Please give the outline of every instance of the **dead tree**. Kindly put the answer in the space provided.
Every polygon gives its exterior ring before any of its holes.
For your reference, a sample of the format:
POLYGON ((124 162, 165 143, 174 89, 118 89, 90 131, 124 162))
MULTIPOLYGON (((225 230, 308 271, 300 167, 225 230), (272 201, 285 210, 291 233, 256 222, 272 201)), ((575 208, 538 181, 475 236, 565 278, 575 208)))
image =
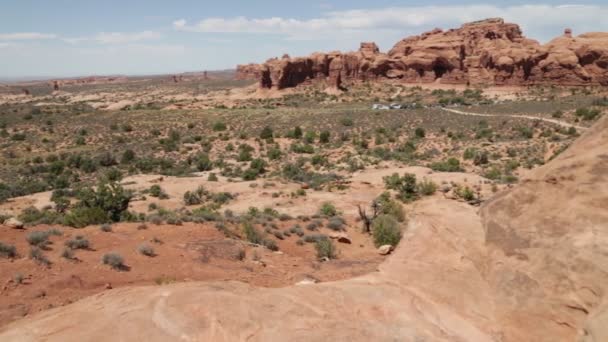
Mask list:
POLYGON ((54 86, 53 84, 54 90, 54 91, 58 91, 59 89, 59 85, 58 81, 54 81, 54 86))
POLYGON ((373 212, 372 216, 368 216, 365 209, 362 208, 361 205, 358 205, 358 209, 359 215, 363 223, 363 229, 364 233, 371 233, 371 228, 373 221, 380 213, 380 204, 379 202, 374 200, 372 203, 371 207, 373 211, 373 212))

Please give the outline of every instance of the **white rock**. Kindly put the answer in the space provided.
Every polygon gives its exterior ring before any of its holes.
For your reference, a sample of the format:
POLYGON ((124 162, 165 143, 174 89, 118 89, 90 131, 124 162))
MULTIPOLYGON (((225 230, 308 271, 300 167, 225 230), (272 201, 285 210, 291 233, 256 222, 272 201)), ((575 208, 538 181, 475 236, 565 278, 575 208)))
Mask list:
POLYGON ((378 253, 382 255, 387 255, 391 253, 393 249, 393 246, 391 245, 384 245, 378 248, 378 253))
POLYGON ((12 218, 12 217, 6 220, 5 219, 4 225, 15 229, 21 229, 24 227, 23 223, 15 218, 12 218))

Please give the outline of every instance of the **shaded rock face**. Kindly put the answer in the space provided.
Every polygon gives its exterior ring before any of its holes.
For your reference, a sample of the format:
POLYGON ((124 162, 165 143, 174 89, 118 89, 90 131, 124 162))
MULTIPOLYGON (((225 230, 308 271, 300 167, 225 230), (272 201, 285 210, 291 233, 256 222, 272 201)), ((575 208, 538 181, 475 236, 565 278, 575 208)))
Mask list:
POLYGON ((345 52, 315 53, 307 57, 272 59, 260 65, 251 64, 237 66, 237 78, 259 79, 261 88, 283 89, 314 80, 325 80, 330 87, 340 88, 344 82, 385 79, 399 79, 407 83, 426 83, 504 85, 558 84, 565 85, 608 85, 608 33, 589 33, 573 37, 571 29, 565 29, 564 34, 545 45, 524 37, 518 25, 504 22, 500 17, 466 24, 457 29, 443 30, 437 29, 401 40, 387 53, 381 53, 377 45, 371 42, 363 42, 357 52, 345 52))

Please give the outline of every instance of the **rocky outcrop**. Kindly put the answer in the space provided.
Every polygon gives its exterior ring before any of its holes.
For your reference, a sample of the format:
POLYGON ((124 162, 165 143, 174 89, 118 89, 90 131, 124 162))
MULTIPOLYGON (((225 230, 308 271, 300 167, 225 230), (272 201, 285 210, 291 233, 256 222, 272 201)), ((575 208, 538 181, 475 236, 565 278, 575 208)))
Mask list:
POLYGON ((315 80, 326 81, 331 88, 342 88, 344 82, 390 79, 399 79, 406 83, 424 83, 506 85, 554 84, 563 85, 608 85, 608 33, 588 33, 573 37, 571 29, 566 29, 563 36, 555 39, 545 45, 524 37, 518 25, 504 22, 500 17, 464 24, 459 28, 445 31, 437 29, 401 40, 387 53, 381 53, 377 45, 370 42, 363 42, 357 52, 345 52, 315 53, 307 57, 291 58, 287 56, 271 59, 260 65, 250 64, 237 66, 237 77, 243 79, 258 79, 261 88, 284 89, 315 80))

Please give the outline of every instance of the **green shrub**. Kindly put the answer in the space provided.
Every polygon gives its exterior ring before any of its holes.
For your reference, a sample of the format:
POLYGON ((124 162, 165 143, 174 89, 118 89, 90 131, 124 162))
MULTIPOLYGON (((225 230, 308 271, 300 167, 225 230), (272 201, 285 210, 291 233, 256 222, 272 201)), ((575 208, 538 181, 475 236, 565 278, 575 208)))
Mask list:
POLYGON ((103 224, 100 226, 100 230, 103 232, 112 232, 112 226, 109 224, 103 224))
POLYGON ((97 189, 86 188, 79 192, 77 197, 80 201, 74 210, 70 213, 72 217, 68 222, 73 221, 74 223, 101 224, 111 221, 116 222, 120 221, 122 215, 128 208, 129 202, 131 198, 131 193, 115 182, 102 182, 98 184, 97 189), (85 218, 77 217, 84 214, 85 218))
POLYGON ((404 222, 406 218, 405 216, 405 212, 402 205, 398 202, 391 199, 389 192, 384 192, 375 200, 378 205, 381 213, 393 216, 400 222, 404 222))
POLYGON ((325 144, 325 143, 329 143, 331 134, 330 133, 329 131, 322 131, 320 134, 319 138, 319 142, 325 144))
POLYGON ((335 259, 337 256, 337 251, 335 246, 329 238, 325 237, 326 238, 318 239, 315 243, 315 247, 317 254, 317 259, 325 259, 323 258, 331 259, 335 259))
POLYGON ((43 247, 50 243, 49 239, 50 233, 46 231, 35 231, 30 233, 26 236, 26 240, 30 245, 43 247))
POLYGON ((48 266, 51 264, 51 263, 40 248, 36 246, 35 246, 30 249, 29 257, 37 263, 41 265, 48 266))
POLYGON ((227 125, 222 121, 218 121, 213 124, 213 130, 216 131, 225 131, 227 129, 227 125))
POLYGON ((319 210, 320 214, 327 216, 336 216, 338 213, 337 209, 335 207, 332 203, 328 202, 324 202, 319 210))
POLYGON ((467 186, 463 187, 462 186, 458 186, 455 190, 455 194, 459 197, 467 201, 471 201, 475 199, 475 195, 474 191, 467 186))
POLYGON ((150 257, 152 257, 156 256, 154 249, 150 246, 145 244, 143 244, 138 247, 138 252, 143 255, 150 257))
POLYGON ((465 171, 461 168, 459 159, 454 158, 450 158, 445 161, 438 162, 432 163, 429 166, 432 170, 440 172, 461 172, 465 171))
POLYGON ((91 225, 107 223, 111 221, 106 212, 102 208, 98 207, 78 207, 73 209, 65 215, 64 220, 65 225, 77 228, 82 228, 91 225))
POLYGON ((581 118, 586 121, 588 121, 593 120, 598 117, 601 113, 600 111, 596 109, 580 108, 576 110, 575 114, 576 116, 581 118))
POLYGON ((340 123, 344 126, 349 127, 354 125, 354 122, 352 118, 350 117, 343 117, 340 121, 340 123))
POLYGON ((262 245, 272 251, 278 251, 279 249, 279 248, 275 240, 271 239, 265 239, 262 241, 262 245))
POLYGON ((16 257, 17 253, 16 252, 16 247, 13 245, 11 245, 0 242, 0 257, 7 258, 12 258, 16 257))
POLYGON ((121 270, 125 268, 124 261, 123 257, 119 254, 114 252, 110 253, 108 253, 102 256, 102 263, 105 265, 109 265, 112 269, 119 270, 121 270))
POLYGON ((265 126, 262 130, 260 134, 260 138, 265 140, 272 139, 273 137, 273 131, 271 127, 269 126, 265 126))
POLYGON ((396 246, 399 242, 402 236, 401 230, 398 221, 392 216, 383 214, 374 219, 372 226, 372 232, 374 244, 378 247, 385 245, 389 245, 396 246))
POLYGON ((422 195, 424 196, 428 196, 432 195, 436 192, 437 188, 437 186, 433 181, 425 179, 423 179, 423 181, 417 183, 417 192, 422 195))
POLYGON ((77 235, 74 239, 71 239, 65 242, 65 246, 73 250, 78 249, 87 249, 91 246, 90 245, 89 241, 82 236, 81 235, 77 235))
POLYGON ((334 216, 330 218, 327 224, 327 227, 332 230, 337 231, 343 230, 345 222, 344 221, 341 217, 335 216, 334 216))
POLYGON ((425 130, 423 128, 419 127, 415 129, 415 136, 418 138, 424 138, 426 134, 425 130))
POLYGON ((243 225, 243 232, 247 241, 248 241, 255 244, 262 244, 263 242, 263 238, 259 231, 249 222, 245 222, 243 225))

